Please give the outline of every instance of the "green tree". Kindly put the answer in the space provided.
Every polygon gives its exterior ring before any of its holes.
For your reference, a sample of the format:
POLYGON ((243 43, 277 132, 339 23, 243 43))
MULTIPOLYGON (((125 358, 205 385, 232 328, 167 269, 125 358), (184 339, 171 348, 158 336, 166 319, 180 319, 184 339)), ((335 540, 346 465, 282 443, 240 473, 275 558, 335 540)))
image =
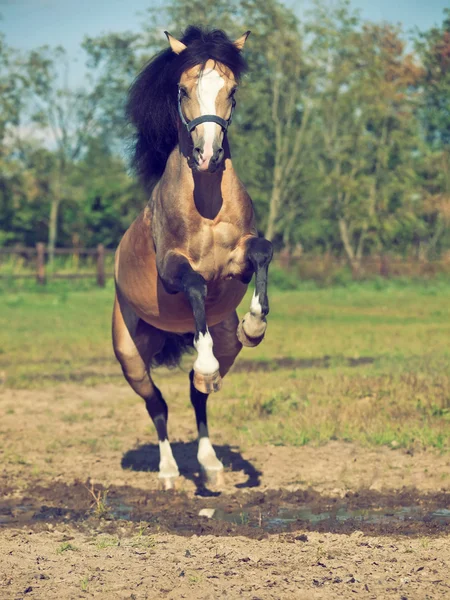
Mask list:
POLYGON ((61 203, 72 196, 73 192, 69 184, 69 176, 74 163, 82 156, 91 137, 101 132, 98 117, 99 109, 100 89, 91 85, 88 89, 72 89, 69 83, 69 62, 65 50, 60 47, 54 49, 43 47, 30 52, 27 62, 27 72, 33 94, 30 109, 32 121, 40 126, 47 136, 54 153, 56 167, 50 191, 50 209, 48 231, 48 248, 49 264, 53 261, 55 247, 57 242, 59 214, 61 203))
POLYGON ((420 116, 428 143, 435 148, 450 147, 450 7, 444 10, 444 19, 441 27, 434 27, 427 31, 419 33, 416 42, 416 49, 423 65, 423 75, 420 82, 422 87, 420 112, 420 116))
POLYGON ((311 45, 311 60, 315 61, 319 93, 316 98, 315 124, 316 128, 315 143, 320 147, 317 186, 309 191, 321 195, 324 212, 335 225, 340 242, 350 265, 356 271, 368 244, 380 250, 388 236, 389 229, 394 230, 392 223, 407 207, 416 183, 413 167, 414 150, 418 147, 417 122, 414 117, 414 97, 409 91, 420 72, 410 56, 404 54, 404 45, 396 28, 371 24, 362 26, 357 16, 348 10, 348 3, 342 3, 333 11, 326 11, 324 7, 318 6, 310 27, 313 41, 311 45))

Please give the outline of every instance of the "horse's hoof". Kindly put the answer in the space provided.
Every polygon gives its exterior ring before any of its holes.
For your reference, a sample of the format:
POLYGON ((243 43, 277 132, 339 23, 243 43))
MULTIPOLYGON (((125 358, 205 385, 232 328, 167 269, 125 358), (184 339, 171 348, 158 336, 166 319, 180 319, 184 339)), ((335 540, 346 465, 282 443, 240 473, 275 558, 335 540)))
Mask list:
POLYGON ((196 389, 201 392, 207 394, 219 391, 222 385, 222 380, 219 371, 217 371, 210 375, 204 375, 195 371, 194 372, 193 383, 196 389))
POLYGON ((202 473, 204 478, 207 483, 216 488, 220 488, 224 487, 225 481, 223 468, 219 470, 217 469, 206 469, 202 467, 202 473))
POLYGON ((263 333, 258 333, 254 338, 246 333, 243 325, 245 320, 245 316, 244 318, 239 324, 237 330, 237 337, 244 347, 254 347, 260 344, 263 339, 265 335, 265 331, 268 323, 262 322, 261 328, 263 333))
POLYGON ((177 479, 177 477, 173 476, 170 476, 166 477, 159 477, 159 481, 161 486, 164 491, 169 491, 167 490, 175 489, 175 483, 177 479))

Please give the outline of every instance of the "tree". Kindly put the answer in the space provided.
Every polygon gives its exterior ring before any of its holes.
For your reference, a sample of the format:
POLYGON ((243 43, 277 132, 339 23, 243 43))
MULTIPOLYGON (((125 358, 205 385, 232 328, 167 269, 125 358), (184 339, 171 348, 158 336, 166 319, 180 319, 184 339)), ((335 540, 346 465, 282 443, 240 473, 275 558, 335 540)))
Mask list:
POLYGON ((422 126, 427 147, 423 148, 423 160, 419 167, 421 174, 425 203, 423 214, 425 234, 420 239, 421 252, 428 256, 435 255, 439 244, 444 237, 449 225, 450 189, 450 9, 444 9, 444 21, 440 27, 433 27, 428 31, 419 33, 416 43, 416 50, 421 60, 423 69, 422 76, 416 85, 419 91, 418 115, 422 126))
POLYGON ((310 28, 313 40, 310 49, 311 60, 315 62, 318 89, 315 118, 316 133, 315 140, 320 149, 318 168, 321 180, 314 192, 320 191, 323 197, 324 211, 334 221, 342 246, 352 269, 356 272, 368 243, 380 249, 390 224, 407 206, 416 182, 412 166, 414 151, 417 147, 417 123, 414 117, 414 97, 409 90, 421 72, 410 56, 404 54, 404 45, 396 28, 388 25, 360 24, 358 16, 348 11, 348 3, 342 3, 333 11, 325 11, 324 7, 318 6, 310 28))
POLYGON ((427 142, 434 148, 450 147, 450 9, 446 8, 444 12, 444 21, 440 27, 434 27, 428 31, 419 33, 416 42, 416 49, 423 65, 423 75, 420 81, 421 89, 421 103, 419 112, 424 129, 427 142))
POLYGON ((43 47, 30 52, 27 62, 27 72, 33 94, 30 119, 50 135, 48 142, 54 153, 56 165, 55 173, 50 192, 50 209, 48 233, 48 248, 49 264, 53 261, 58 232, 58 219, 61 202, 70 197, 69 175, 74 162, 82 156, 89 139, 100 132, 98 116, 100 93, 100 88, 93 86, 88 89, 72 89, 69 84, 69 63, 66 52, 61 47, 54 49, 43 47))

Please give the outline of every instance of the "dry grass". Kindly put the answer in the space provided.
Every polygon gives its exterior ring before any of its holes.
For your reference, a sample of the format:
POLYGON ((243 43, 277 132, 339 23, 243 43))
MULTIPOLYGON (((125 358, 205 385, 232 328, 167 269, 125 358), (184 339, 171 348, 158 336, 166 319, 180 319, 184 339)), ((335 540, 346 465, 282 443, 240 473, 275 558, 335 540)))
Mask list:
MULTIPOLYGON (((268 442, 285 445, 320 444, 333 439, 357 441, 362 444, 413 447, 417 445, 448 449, 448 431, 450 416, 449 348, 450 320, 449 285, 441 282, 420 285, 362 284, 328 289, 306 288, 292 292, 271 291, 271 309, 267 339, 257 349, 244 349, 240 359, 267 362, 266 369, 256 372, 238 371, 227 378, 223 391, 210 402, 211 424, 225 440, 234 437, 242 445, 268 442), (285 357, 298 361, 296 365, 280 369, 277 361, 285 357), (369 359, 365 365, 357 362, 363 357, 369 359), (352 359, 357 366, 348 366, 352 359)), ((110 318, 113 288, 72 291, 63 286, 45 291, 3 294, 0 318, 0 367, 4 387, 33 389, 73 380, 88 384, 107 381, 123 386, 121 373, 113 358, 110 343, 110 318)), ((72 407, 49 407, 49 418, 55 418, 65 432, 47 448, 49 461, 67 445, 81 445, 91 454, 121 448, 121 434, 114 418, 115 406, 76 405, 72 407), (109 418, 114 426, 104 438, 96 434, 91 438, 84 433, 99 418, 109 418)), ((156 376, 172 408, 190 412, 185 373, 162 371, 156 376)), ((13 402, 6 409, 5 419, 21 418, 13 402)), ((130 390, 129 404, 139 403, 130 390)), ((248 297, 241 306, 244 313, 249 302, 248 297)))

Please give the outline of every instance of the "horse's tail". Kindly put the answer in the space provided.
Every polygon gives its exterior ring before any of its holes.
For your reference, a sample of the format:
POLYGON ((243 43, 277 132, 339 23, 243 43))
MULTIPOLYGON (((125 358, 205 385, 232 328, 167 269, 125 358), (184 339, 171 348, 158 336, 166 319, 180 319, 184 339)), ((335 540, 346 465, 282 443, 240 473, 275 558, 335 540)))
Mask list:
POLYGON ((193 348, 193 344, 194 334, 190 333, 186 334, 178 334, 167 332, 166 331, 164 344, 162 348, 152 359, 152 367, 165 366, 169 368, 174 368, 179 366, 183 354, 191 352, 193 348))

